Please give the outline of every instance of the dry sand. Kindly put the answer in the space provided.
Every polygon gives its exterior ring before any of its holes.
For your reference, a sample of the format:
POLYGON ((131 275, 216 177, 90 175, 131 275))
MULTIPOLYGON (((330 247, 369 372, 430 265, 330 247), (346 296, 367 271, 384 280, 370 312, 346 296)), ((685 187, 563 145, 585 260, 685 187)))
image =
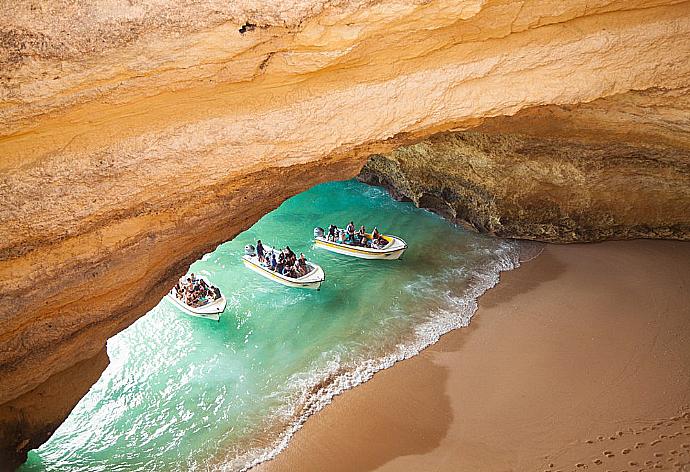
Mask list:
POLYGON ((421 354, 376 375, 371 381, 335 399, 333 403, 309 420, 277 458, 254 469, 258 471, 499 471, 587 471, 690 470, 690 243, 647 241, 631 241, 591 245, 547 246, 542 255, 514 271, 503 274, 501 283, 480 299, 480 307, 469 328, 451 332, 421 354))

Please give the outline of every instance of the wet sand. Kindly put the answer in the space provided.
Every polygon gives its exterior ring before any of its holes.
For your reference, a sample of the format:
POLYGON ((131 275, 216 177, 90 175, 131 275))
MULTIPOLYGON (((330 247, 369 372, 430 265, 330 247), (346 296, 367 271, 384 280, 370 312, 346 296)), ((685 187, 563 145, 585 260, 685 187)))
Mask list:
POLYGON ((376 374, 372 380, 336 398, 329 406, 309 420, 280 455, 253 471, 451 471, 690 470, 690 243, 655 241, 631 241, 587 245, 547 246, 541 256, 502 276, 500 284, 480 298, 480 307, 469 328, 451 332, 418 356, 376 374))

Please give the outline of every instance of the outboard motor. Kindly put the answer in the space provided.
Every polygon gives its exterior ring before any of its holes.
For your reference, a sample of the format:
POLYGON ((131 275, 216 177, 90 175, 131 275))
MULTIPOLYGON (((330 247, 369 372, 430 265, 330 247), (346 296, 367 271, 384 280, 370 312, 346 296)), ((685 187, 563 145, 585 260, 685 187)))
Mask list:
POLYGON ((251 256, 255 256, 256 254, 256 250, 254 246, 250 244, 248 245, 246 245, 244 249, 245 253, 245 255, 251 256))
POLYGON ((324 235, 324 229, 320 227, 316 227, 315 229, 314 227, 314 238, 323 237, 324 235))

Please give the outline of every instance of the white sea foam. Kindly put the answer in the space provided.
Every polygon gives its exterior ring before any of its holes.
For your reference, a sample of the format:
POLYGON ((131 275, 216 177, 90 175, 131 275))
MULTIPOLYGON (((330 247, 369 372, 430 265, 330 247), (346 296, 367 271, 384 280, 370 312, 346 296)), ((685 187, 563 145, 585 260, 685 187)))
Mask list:
MULTIPOLYGON (((452 330, 468 326, 473 315, 478 308, 477 300, 485 291, 496 285, 499 281, 500 272, 511 270, 519 266, 520 256, 520 248, 518 242, 504 241, 496 248, 491 248, 491 262, 484 266, 471 269, 463 268, 451 268, 446 276, 453 276, 452 271, 461 271, 463 278, 468 281, 468 286, 461 294, 443 293, 445 306, 430 314, 426 321, 416 326, 409 342, 397 344, 393 351, 375 359, 370 359, 351 367, 342 364, 338 355, 333 357, 326 368, 322 366, 291 380, 296 391, 303 392, 296 401, 279 412, 274 412, 278 416, 291 419, 290 424, 269 447, 253 448, 220 464, 207 465, 203 466, 206 471, 245 471, 263 462, 271 459, 286 448, 291 438, 302 426, 309 417, 329 404, 336 395, 370 380, 376 372, 390 367, 397 362, 416 355, 425 348, 437 342, 442 335, 452 330)), ((428 280, 423 282, 434 284, 428 280)))

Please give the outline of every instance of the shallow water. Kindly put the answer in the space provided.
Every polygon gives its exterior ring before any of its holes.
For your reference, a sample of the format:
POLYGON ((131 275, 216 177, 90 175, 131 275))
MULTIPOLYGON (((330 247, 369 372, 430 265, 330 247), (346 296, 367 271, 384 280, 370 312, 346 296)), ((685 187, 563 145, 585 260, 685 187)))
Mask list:
POLYGON ((476 297, 498 281, 498 272, 516 266, 518 245, 469 233, 407 203, 394 202, 384 190, 352 181, 322 184, 289 200, 246 231, 193 264, 189 271, 208 275, 228 298, 228 307, 219 322, 188 317, 166 299, 137 322, 107 342, 111 362, 105 372, 46 444, 31 453, 21 472, 44 470, 115 471, 240 470, 276 454, 308 415, 324 406, 334 395, 368 379, 377 370, 415 354, 449 330, 467 325, 476 308, 476 297), (326 270, 326 281, 320 291, 285 288, 244 268, 240 259, 244 246, 259 238, 271 246, 289 245, 296 253, 303 252, 326 270), (405 238, 410 247, 399 261, 364 261, 312 248, 311 241, 313 226, 343 225, 350 220, 405 238))

